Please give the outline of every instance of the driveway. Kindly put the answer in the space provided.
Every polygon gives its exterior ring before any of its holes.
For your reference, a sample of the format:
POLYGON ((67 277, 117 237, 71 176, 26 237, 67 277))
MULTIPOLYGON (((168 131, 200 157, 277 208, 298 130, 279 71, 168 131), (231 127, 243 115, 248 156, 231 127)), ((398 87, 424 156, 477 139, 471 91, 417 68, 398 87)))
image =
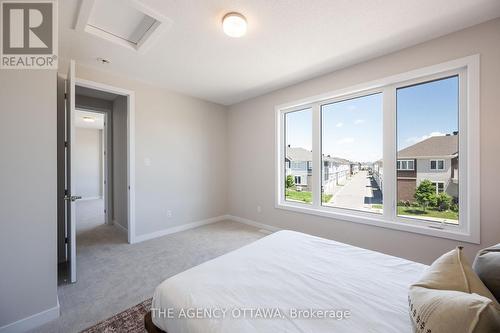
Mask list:
POLYGON ((371 210, 372 204, 382 204, 383 200, 382 193, 377 184, 367 171, 361 171, 351 177, 346 183, 332 198, 327 204, 329 206, 361 210, 371 210))

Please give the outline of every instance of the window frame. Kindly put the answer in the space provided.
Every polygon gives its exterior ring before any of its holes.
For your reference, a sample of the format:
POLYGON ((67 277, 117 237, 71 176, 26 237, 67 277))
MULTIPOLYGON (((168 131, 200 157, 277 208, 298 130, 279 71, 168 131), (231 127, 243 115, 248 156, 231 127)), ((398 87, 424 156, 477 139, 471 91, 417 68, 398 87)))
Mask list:
POLYGON ((436 195, 440 195, 438 194, 443 193, 445 192, 445 185, 446 185, 444 181, 432 181, 433 185, 434 184, 436 191, 436 195), (437 185, 442 184, 443 186, 442 192, 439 192, 439 186, 437 185))
POLYGON ((413 159, 397 159, 397 164, 400 163, 400 167, 397 167, 397 171, 415 171, 415 160, 413 159), (402 161, 406 162, 407 166, 407 168, 402 168, 402 163, 399 162, 404 162, 402 161), (413 165, 413 167, 411 168, 408 167, 409 163, 410 161, 413 165))
POLYGON ((479 156, 479 119, 480 109, 479 100, 480 58, 478 54, 462 58, 342 89, 275 106, 275 208, 357 223, 474 243, 480 244, 480 184, 467 175, 473 175, 476 180, 480 173, 479 156), (396 197, 397 192, 396 89, 455 76, 459 76, 459 147, 460 157, 459 161, 460 179, 459 212, 460 219, 458 225, 397 216, 396 197), (321 142, 321 105, 369 95, 382 92, 383 116, 383 147, 384 179, 383 183, 384 209, 382 214, 325 206, 321 204, 322 175, 321 142), (284 187, 284 152, 285 148, 284 125, 284 116, 289 112, 302 110, 312 108, 312 180, 310 185, 312 189, 312 204, 308 204, 286 201, 284 187))
POLYGON ((435 171, 441 171, 445 170, 445 160, 443 159, 430 159, 430 162, 429 169, 435 171), (432 162, 435 162, 436 168, 432 168, 432 162), (439 168, 439 162, 442 162, 442 168, 439 168))

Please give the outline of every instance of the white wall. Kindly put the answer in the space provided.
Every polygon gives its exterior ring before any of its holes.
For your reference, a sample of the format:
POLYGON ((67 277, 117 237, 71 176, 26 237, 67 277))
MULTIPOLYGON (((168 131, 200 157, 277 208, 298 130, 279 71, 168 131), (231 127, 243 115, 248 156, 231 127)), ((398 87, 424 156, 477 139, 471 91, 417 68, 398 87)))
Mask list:
POLYGON ((74 148, 75 160, 75 171, 76 175, 75 180, 75 193, 76 193, 84 198, 91 198, 102 197, 102 184, 103 180, 102 173, 103 162, 102 155, 102 130, 89 128, 76 128, 76 144, 74 148))
POLYGON ((127 98, 124 96, 118 96, 113 103, 112 114, 112 140, 113 144, 112 155, 113 181, 112 179, 113 193, 113 203, 112 207, 114 221, 126 229, 128 228, 128 173, 127 162, 128 158, 127 149, 127 98))
POLYGON ((1 70, 0 77, 0 171, 0 250, 0 328, 6 325, 49 309, 55 310, 47 313, 49 317, 58 314, 57 291, 57 209, 57 184, 56 171, 57 165, 56 142, 57 131, 56 127, 57 105, 56 72, 49 70, 1 70))
MULTIPOLYGON (((227 107, 161 89, 144 83, 121 77, 87 67, 77 66, 76 73, 77 77, 135 91, 136 179, 136 235, 140 236, 187 223, 224 215, 227 211, 227 107), (167 209, 172 211, 172 217, 167 217, 167 209)), ((67 68, 64 64, 59 68, 67 68)))
POLYGON ((274 107, 280 104, 427 66, 478 53, 481 54, 481 218, 481 245, 464 244, 466 254, 471 258, 479 248, 500 242, 500 206, 498 202, 498 168, 500 157, 498 148, 500 116, 499 108, 500 102, 499 84, 500 72, 500 18, 492 21, 382 57, 240 103, 230 108, 228 125, 229 161, 229 214, 284 228, 298 230, 425 263, 429 263, 441 254, 457 245, 456 241, 336 220, 276 209, 274 207, 274 186, 275 182, 274 147, 275 120, 274 107), (262 206, 262 213, 257 213, 256 205, 262 206))

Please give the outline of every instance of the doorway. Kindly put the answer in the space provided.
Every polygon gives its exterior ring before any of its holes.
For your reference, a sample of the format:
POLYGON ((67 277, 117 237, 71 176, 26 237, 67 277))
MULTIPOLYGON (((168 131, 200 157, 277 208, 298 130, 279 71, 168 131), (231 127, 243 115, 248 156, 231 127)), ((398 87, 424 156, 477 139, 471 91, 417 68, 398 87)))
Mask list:
POLYGON ((75 135, 76 141, 73 145, 73 151, 75 164, 74 167, 76 176, 74 180, 75 192, 79 194, 82 198, 76 201, 76 228, 77 238, 79 233, 92 230, 110 222, 107 216, 107 199, 108 192, 106 188, 110 182, 106 179, 108 174, 106 156, 107 151, 106 142, 107 127, 109 123, 106 119, 106 113, 88 110, 76 107, 75 116, 75 135))
MULTIPOLYGON (((104 226, 121 231, 123 242, 133 243, 135 232, 135 179, 134 92, 96 82, 75 78, 75 64, 71 61, 67 77, 61 78, 58 87, 60 97, 58 105, 58 157, 59 191, 58 214, 58 244, 59 280, 61 284, 77 282, 77 249, 82 250, 85 242, 81 241, 78 248, 78 233, 93 230, 95 235, 99 236, 95 229, 104 226)), ((106 237, 97 237, 101 241, 106 241, 106 237)))

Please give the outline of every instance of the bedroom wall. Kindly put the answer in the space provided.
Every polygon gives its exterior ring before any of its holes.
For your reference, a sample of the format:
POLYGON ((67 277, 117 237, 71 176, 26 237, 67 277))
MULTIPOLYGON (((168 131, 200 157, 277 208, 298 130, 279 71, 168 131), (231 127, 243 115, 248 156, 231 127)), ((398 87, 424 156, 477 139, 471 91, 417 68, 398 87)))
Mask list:
MULTIPOLYGON (((31 323, 35 322, 42 317, 48 320, 57 317, 59 313, 57 297, 57 186, 56 169, 57 165, 56 144, 57 128, 56 130, 57 105, 56 72, 51 70, 1 70, 0 81, 0 178, 0 331, 5 332, 11 331, 12 327, 5 326, 29 316, 46 311, 42 316, 33 317, 31 323)), ((29 323, 25 322, 20 325, 28 329, 29 323)))
MULTIPOLYGON (((118 76, 93 68, 76 65, 76 77, 135 91, 136 179, 136 236, 142 236, 185 224, 220 216, 227 213, 227 156, 226 138, 227 130, 227 108, 223 106, 162 89, 145 83, 118 76), (172 216, 168 217, 167 210, 171 210, 172 216)), ((64 64, 58 68, 67 68, 64 64)))
POLYGON ((500 206, 498 202, 498 166, 500 162, 500 155, 498 150, 500 114, 498 107, 500 103, 499 83, 500 71, 500 18, 404 50, 347 68, 231 106, 228 119, 229 169, 228 201, 230 214, 281 228, 297 230, 425 263, 430 263, 438 256, 458 245, 456 241, 319 217, 274 208, 274 133, 275 119, 274 106, 280 104, 427 66, 474 54, 481 53, 481 234, 481 245, 464 244, 466 254, 472 259, 478 249, 500 242, 500 206), (261 206, 262 212, 258 214, 256 206, 261 206))
POLYGON ((114 222, 120 224, 124 229, 128 229, 128 188, 127 153, 127 98, 123 96, 119 96, 113 101, 112 112, 112 140, 113 144, 112 155, 112 202, 112 218, 114 222))
POLYGON ((75 157, 76 187, 75 192, 82 196, 84 198, 96 198, 102 196, 102 143, 101 134, 102 136, 102 130, 90 128, 76 128, 76 134, 75 157))

